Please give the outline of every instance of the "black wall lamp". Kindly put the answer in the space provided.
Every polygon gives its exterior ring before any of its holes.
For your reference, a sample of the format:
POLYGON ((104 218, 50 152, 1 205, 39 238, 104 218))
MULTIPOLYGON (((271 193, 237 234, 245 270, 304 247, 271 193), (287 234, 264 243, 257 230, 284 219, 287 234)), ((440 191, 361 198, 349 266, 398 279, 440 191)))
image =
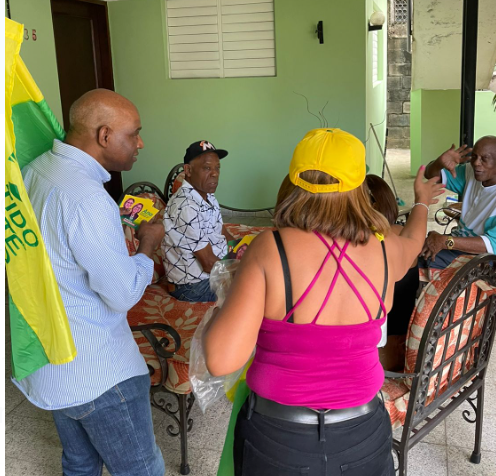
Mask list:
POLYGON ((369 20, 368 29, 370 31, 380 30, 382 29, 385 22, 385 17, 384 13, 376 11, 377 12, 373 12, 369 20))
POLYGON ((319 21, 317 25, 317 28, 315 32, 316 33, 319 40, 319 43, 322 44, 324 43, 323 25, 323 21, 319 21))

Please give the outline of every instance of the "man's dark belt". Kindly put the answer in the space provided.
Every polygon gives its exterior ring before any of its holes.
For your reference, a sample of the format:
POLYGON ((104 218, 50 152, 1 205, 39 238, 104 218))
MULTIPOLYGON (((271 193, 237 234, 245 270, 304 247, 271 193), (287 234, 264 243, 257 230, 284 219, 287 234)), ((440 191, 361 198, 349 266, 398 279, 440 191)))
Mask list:
POLYGON ((290 422, 315 425, 319 425, 320 440, 325 442, 324 426, 330 424, 337 423, 353 419, 367 414, 373 411, 378 407, 380 400, 378 396, 374 397, 371 401, 363 405, 342 409, 316 410, 307 407, 283 405, 271 400, 266 399, 251 391, 249 398, 249 405, 247 418, 250 419, 253 411, 262 415, 290 422))

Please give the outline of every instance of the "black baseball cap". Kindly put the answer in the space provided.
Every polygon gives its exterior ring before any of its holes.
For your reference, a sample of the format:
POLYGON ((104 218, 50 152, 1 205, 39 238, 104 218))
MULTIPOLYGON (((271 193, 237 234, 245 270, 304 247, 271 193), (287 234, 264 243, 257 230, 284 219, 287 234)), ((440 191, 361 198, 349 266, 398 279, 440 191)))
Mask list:
POLYGON ((192 160, 201 155, 208 152, 215 152, 218 156, 220 160, 228 155, 228 153, 226 150, 216 149, 214 145, 208 141, 204 140, 195 142, 188 147, 185 154, 184 159, 184 164, 189 164, 192 160))

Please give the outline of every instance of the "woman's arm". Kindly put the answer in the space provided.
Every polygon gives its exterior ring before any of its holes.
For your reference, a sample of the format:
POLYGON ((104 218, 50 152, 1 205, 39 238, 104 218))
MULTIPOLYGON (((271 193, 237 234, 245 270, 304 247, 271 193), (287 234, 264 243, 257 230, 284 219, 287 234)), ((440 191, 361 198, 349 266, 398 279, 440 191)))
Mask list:
MULTIPOLYGON (((392 225, 391 226, 391 231, 396 235, 401 235, 404 229, 404 228, 402 225, 394 224, 392 225)), ((411 268, 417 266, 418 258, 416 257, 410 267, 411 268)))
POLYGON ((264 247, 269 246, 272 232, 264 232, 255 239, 248 248, 241 261, 229 294, 224 304, 205 331, 203 338, 207 368, 213 376, 225 375, 240 369, 248 360, 256 344, 259 331, 264 316, 266 289, 265 272, 262 264, 264 247))
POLYGON ((417 257, 422 249, 426 234, 427 228, 428 206, 437 203, 436 197, 443 193, 445 186, 439 183, 439 177, 434 177, 425 182, 424 177, 425 165, 419 168, 414 184, 415 200, 416 205, 413 207, 405 226, 399 236, 392 232, 389 237, 392 247, 394 270, 395 281, 399 280, 406 274, 412 263, 417 257))

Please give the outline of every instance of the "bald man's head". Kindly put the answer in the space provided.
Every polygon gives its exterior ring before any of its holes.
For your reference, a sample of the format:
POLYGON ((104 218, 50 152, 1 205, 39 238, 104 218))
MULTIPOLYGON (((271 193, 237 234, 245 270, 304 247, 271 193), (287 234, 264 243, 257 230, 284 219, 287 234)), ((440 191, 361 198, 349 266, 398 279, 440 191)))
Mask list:
POLYGON ((84 134, 94 131, 104 125, 112 125, 118 117, 124 113, 137 112, 136 108, 129 100, 118 94, 112 91, 104 89, 95 89, 84 94, 72 104, 69 114, 69 118, 70 124, 69 129, 69 133, 84 134))
POLYGON ((141 124, 138 111, 131 101, 112 91, 104 89, 96 89, 86 93, 73 103, 69 113, 70 124, 66 142, 86 152, 98 161, 109 171, 117 171, 130 170, 138 154, 138 150, 144 146, 140 136, 141 124))
POLYGON ((471 157, 471 164, 473 168, 475 179, 481 182, 483 186, 489 186, 496 185, 496 136, 489 135, 481 138, 475 143, 471 157))

